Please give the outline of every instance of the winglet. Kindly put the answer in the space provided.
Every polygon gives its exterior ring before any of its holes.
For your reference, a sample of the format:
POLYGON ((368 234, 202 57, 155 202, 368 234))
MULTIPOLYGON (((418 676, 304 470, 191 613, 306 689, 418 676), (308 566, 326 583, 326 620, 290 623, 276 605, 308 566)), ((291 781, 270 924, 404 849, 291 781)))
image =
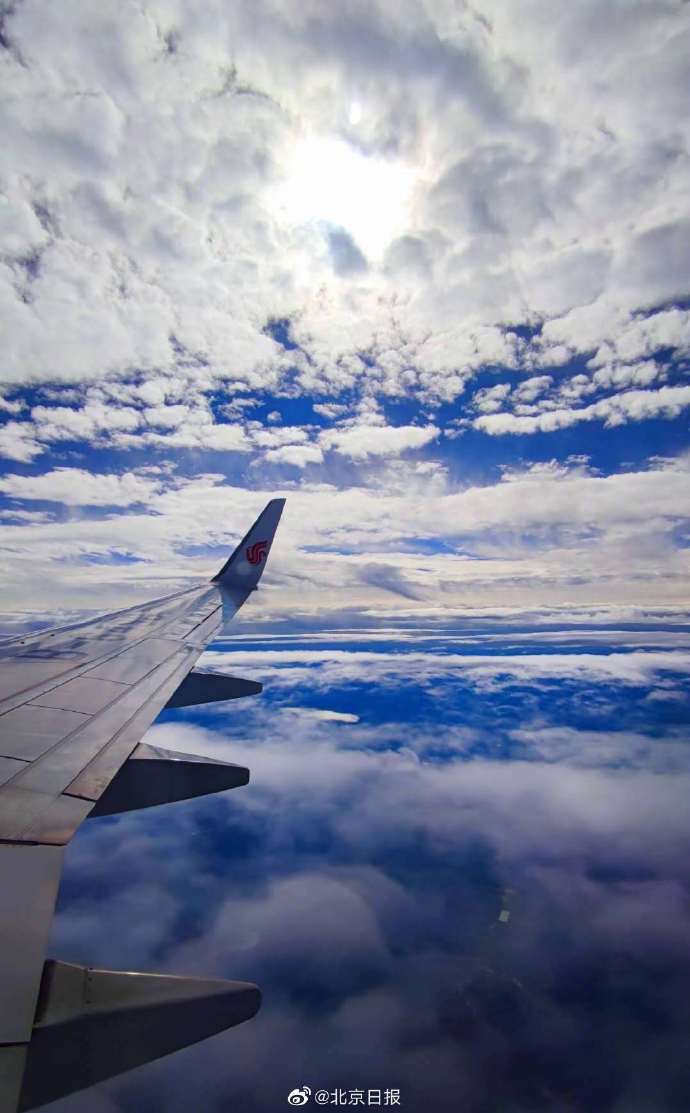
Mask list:
POLYGON ((229 604, 232 614, 242 605, 248 596, 257 586, 266 564, 286 500, 281 498, 270 501, 225 564, 211 582, 219 587, 223 595, 224 603, 229 604))

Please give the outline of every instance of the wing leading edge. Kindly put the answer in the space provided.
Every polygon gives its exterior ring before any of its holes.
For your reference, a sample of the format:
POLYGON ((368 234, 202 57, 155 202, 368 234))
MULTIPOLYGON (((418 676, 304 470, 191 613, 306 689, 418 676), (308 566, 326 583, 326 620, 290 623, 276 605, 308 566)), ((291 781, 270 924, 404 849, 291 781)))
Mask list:
MULTIPOLYGON (((10 640, 0 645, 0 889, 3 909, 0 920, 0 1112, 33 1107, 39 1092, 32 1063, 45 1074, 45 1054, 31 1051, 32 1032, 44 1049, 88 1030, 88 1044, 99 1063, 90 1071, 62 1070, 48 1101, 125 1069, 124 1063, 140 1063, 206 1037, 211 1029, 198 1022, 207 985, 193 979, 161 978, 143 992, 143 982, 123 983, 120 979, 144 976, 101 971, 99 985, 112 987, 112 1001, 103 993, 98 1010, 73 1005, 67 1022, 60 1005, 66 979, 55 977, 55 963, 43 962, 67 843, 88 814, 107 814, 221 790, 248 782, 249 772, 239 767, 139 745, 142 736, 163 708, 226 699, 261 691, 255 683, 191 670, 201 652, 256 588, 264 569, 285 502, 278 498, 269 503, 217 576, 209 583, 97 619, 10 640), (164 1051, 161 1039, 141 1047, 142 1017, 155 1006, 155 1010, 168 1009, 175 1017, 175 1037, 164 1051), (98 1032, 110 1032, 118 1030, 119 1057, 94 1044, 98 1032), (121 1048, 129 1030, 138 1047, 130 1054, 121 1048)), ((258 988, 242 983, 222 983, 207 990, 214 997, 215 1032, 255 1014, 260 1000, 258 988)), ((69 985, 91 984, 97 973, 76 966, 69 985)))

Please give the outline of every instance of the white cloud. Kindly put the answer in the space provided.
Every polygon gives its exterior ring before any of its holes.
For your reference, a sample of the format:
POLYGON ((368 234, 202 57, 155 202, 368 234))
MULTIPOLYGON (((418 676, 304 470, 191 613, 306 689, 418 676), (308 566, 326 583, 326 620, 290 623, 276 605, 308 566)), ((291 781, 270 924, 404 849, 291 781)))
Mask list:
POLYGON ((256 446, 272 449, 285 445, 297 445, 307 441, 309 437, 308 429, 297 426, 282 426, 275 428, 265 428, 258 423, 251 422, 247 430, 256 446))
MULTIPOLYGON (((588 731, 560 725, 556 726, 523 727, 510 732, 510 737, 522 745, 521 755, 529 759, 585 768, 609 767, 614 768, 642 768, 666 773, 679 772, 690 773, 690 752, 682 732, 673 733, 662 738, 630 731, 588 731)), ((678 700, 680 694, 659 689, 650 694, 653 699, 678 700)))
POLYGON ((108 405, 100 401, 91 401, 82 408, 36 406, 30 411, 36 435, 43 441, 78 440, 93 441, 100 435, 109 435, 138 428, 141 422, 141 415, 133 408, 108 405))
POLYGON ((44 447, 35 439, 35 430, 31 423, 10 421, 0 428, 0 456, 6 458, 23 462, 27 462, 44 452, 44 447))
POLYGON ((364 460, 369 457, 391 457, 400 455, 409 450, 422 447, 438 437, 440 432, 439 428, 431 424, 423 427, 409 425, 396 427, 380 425, 357 424, 347 428, 335 428, 321 434, 320 442, 324 449, 331 450, 355 460, 364 460))
POLYGON ((0 511, 0 518, 4 521, 30 523, 42 523, 51 521, 52 516, 49 512, 43 511, 31 511, 20 509, 5 509, 0 511))
MULTIPOLYGON (((522 11, 484 0, 481 15, 437 0, 366 9, 330 8, 326 17, 292 0, 256 4, 243 0, 220 13, 210 0, 191 13, 177 0, 151 11, 69 0, 60 21, 45 0, 27 0, 5 17, 15 52, 5 52, 3 199, 0 208, 3 375, 8 381, 98 380, 136 368, 155 380, 173 371, 189 378, 202 367, 223 381, 275 388, 286 376, 303 391, 330 395, 363 382, 384 393, 452 400, 481 366, 558 366, 574 351, 596 350, 603 364, 647 359, 658 343, 687 348, 687 311, 665 309, 645 326, 633 312, 687 294, 689 278, 684 240, 689 180, 684 76, 688 17, 686 6, 584 2, 555 16, 543 0, 522 11), (301 148, 345 151, 342 175, 354 175, 330 192, 328 218, 353 245, 366 234, 380 239, 367 268, 339 266, 320 225, 324 197, 301 191, 299 213, 284 202, 298 182, 290 155, 301 148), (404 204, 383 213, 373 231, 365 200, 406 182, 404 204), (555 316, 535 341, 519 340, 504 324, 555 316), (289 319, 295 349, 285 350, 263 330, 268 319, 289 319), (354 166, 365 167, 370 187, 360 202, 354 166), (175 50, 164 48, 170 27, 175 31, 175 50)), ((152 388, 149 406, 164 404, 152 388)))
POLYGON ((511 390, 510 384, 504 383, 478 390, 473 397, 473 406, 481 413, 493 413, 501 409, 506 400, 510 394, 511 390))
POLYGON ((552 376, 545 375, 531 377, 523 381, 517 386, 513 392, 513 399, 521 403, 528 403, 532 402, 551 387, 553 380, 552 376))
POLYGON ((70 506, 117 506, 124 507, 139 503, 148 503, 161 489, 161 484, 140 474, 128 472, 122 475, 96 474, 82 469, 62 467, 37 476, 7 475, 0 478, 0 491, 13 498, 23 500, 36 500, 57 502, 70 506))
POLYGON ((299 468, 303 468, 312 463, 317 464, 321 463, 323 459, 323 453, 319 445, 287 445, 283 447, 272 449, 265 453, 264 458, 267 462, 288 464, 299 468))
POLYGON ((411 674, 417 683, 435 678, 451 678, 485 692, 498 691, 518 683, 533 685, 544 681, 567 680, 592 685, 606 683, 627 686, 653 685, 667 672, 690 676, 690 654, 684 650, 655 650, 600 654, 591 653, 507 654, 485 655, 446 653, 441 659, 436 653, 411 650, 403 655, 384 651, 356 651, 335 648, 312 650, 301 647, 296 649, 213 651, 205 652, 200 662, 203 666, 229 670, 250 669, 255 676, 264 678, 270 674, 272 688, 292 690, 298 685, 319 691, 339 685, 360 682, 393 688, 407 685, 411 674))
POLYGON ((124 447, 142 447, 148 445, 164 450, 168 450, 194 448, 220 452, 229 451, 247 453, 252 450, 252 445, 241 425, 228 423, 219 424, 213 422, 211 418, 201 421, 192 415, 191 420, 184 420, 172 431, 164 433, 150 431, 134 434, 120 433, 114 438, 117 445, 124 447))
MULTIPOLYGON (((250 606, 257 617, 277 613, 324 613, 348 608, 376 614, 427 613, 439 616, 480 607, 517 608, 523 611, 554 607, 666 607, 686 601, 689 551, 676 545, 678 520, 690 517, 687 460, 681 457, 643 470, 605 476, 589 474, 581 460, 511 472, 510 481, 459 488, 437 472, 417 472, 398 457, 379 486, 338 488, 324 483, 282 488, 289 499, 264 585, 250 606)), ((28 597, 36 609, 64 606, 117 607, 159 595, 214 571, 268 499, 281 493, 280 486, 250 491, 221 482, 221 475, 202 475, 168 482, 147 501, 147 511, 0 528, 3 551, 2 584, 7 607, 24 607, 28 597), (88 563, 89 554, 103 554, 127 551, 146 563, 130 566, 88 563), (179 550, 204 543, 217 548, 209 557, 179 555, 179 550)), ((153 482, 164 481, 159 474, 139 473, 153 482)))
POLYGON ((359 722, 359 716, 355 714, 335 711, 326 709, 294 707, 284 706, 281 711, 291 713, 299 718, 321 722, 340 722, 353 724, 359 722))
POLYGON ((653 417, 674 417, 690 405, 690 386, 665 386, 655 390, 630 390, 599 401, 579 409, 556 409, 533 416, 521 416, 508 413, 492 414, 476 418, 473 423, 475 427, 491 435, 512 434, 531 434, 537 432, 547 432, 571 426, 583 421, 602 420, 609 427, 653 417))

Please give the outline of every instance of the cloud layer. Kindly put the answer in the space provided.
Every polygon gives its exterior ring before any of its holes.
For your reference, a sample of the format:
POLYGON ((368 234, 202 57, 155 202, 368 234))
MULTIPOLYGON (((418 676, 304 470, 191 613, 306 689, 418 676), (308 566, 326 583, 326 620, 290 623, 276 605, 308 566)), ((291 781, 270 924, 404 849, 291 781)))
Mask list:
POLYGON ((264 989, 264 1008, 251 1025, 69 1101, 70 1113, 99 1099, 115 1110, 157 1102, 174 1111, 188 1106, 192 1091, 212 1111, 235 1101, 258 1113, 283 1102, 292 1087, 399 1087, 408 1109, 456 1110, 459 1093, 466 1108, 538 1108, 544 1094, 578 1113, 598 1107, 613 1113, 644 1093, 651 1108, 663 1108, 669 1093, 685 1093, 683 1039, 687 1002, 687 795, 690 755, 680 722, 687 711, 687 651, 654 648, 665 632, 631 631, 626 637, 601 629, 575 635, 553 630, 551 637, 496 635, 388 639, 354 630, 314 654, 296 634, 289 650, 265 640, 217 655, 214 664, 265 680, 265 695, 244 705, 172 714, 149 734, 155 744, 214 755, 251 766, 251 785, 226 796, 88 824, 72 845, 53 945, 66 959, 256 979, 264 989))
POLYGON ((664 307, 688 294, 688 138, 684 66, 689 28, 687 5, 670 0, 660 5, 586 2, 561 13, 538 1, 517 12, 487 0, 477 10, 443 3, 351 4, 335 11, 283 0, 201 6, 192 14, 182 2, 88 6, 73 0, 57 15, 44 0, 25 0, 4 17, 3 67, 9 95, 3 103, 3 258, 0 288, 6 323, 3 377, 7 382, 84 381, 141 370, 265 389, 281 385, 328 395, 362 385, 389 396, 413 391, 431 399, 453 399, 481 367, 558 367, 578 352, 618 365, 669 346, 687 352, 687 312, 664 307), (508 328, 537 320, 546 324, 531 340, 508 328), (266 325, 275 320, 290 320, 289 347, 266 325))

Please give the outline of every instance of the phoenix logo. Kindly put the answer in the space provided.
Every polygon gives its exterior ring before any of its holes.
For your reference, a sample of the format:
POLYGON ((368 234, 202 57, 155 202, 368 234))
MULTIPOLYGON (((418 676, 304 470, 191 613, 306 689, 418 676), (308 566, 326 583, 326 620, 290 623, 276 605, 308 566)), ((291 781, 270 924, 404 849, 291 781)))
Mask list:
POLYGON ((265 559, 268 546, 268 540, 261 540, 249 545, 246 549, 246 560, 252 565, 258 565, 265 559))

